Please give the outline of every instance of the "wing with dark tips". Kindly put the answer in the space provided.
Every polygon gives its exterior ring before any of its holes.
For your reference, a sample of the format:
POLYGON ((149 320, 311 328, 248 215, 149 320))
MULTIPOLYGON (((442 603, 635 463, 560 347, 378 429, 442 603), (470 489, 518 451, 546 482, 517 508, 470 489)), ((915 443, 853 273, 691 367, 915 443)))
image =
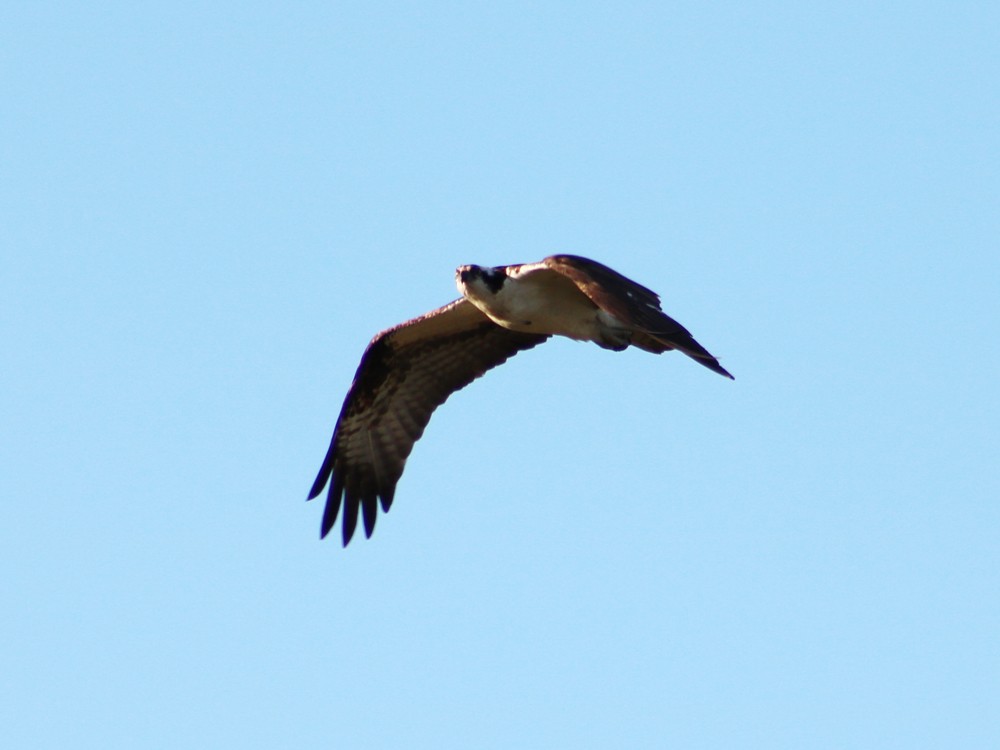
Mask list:
POLYGON ((684 326, 661 311, 659 295, 598 262, 574 255, 554 255, 543 260, 545 266, 572 280, 577 286, 594 304, 622 321, 634 326, 637 332, 633 337, 633 344, 648 351, 658 353, 670 349, 677 349, 713 371, 732 379, 732 375, 720 365, 717 359, 698 343, 684 326))
POLYGON ((370 536, 375 526, 378 504, 386 512, 391 505, 395 489, 415 441, 421 437, 433 411, 453 393, 517 353, 543 342, 548 336, 511 331, 496 325, 464 298, 376 335, 367 347, 344 402, 327 454, 308 496, 311 501, 330 484, 321 527, 321 538, 332 529, 343 505, 342 536, 345 547, 352 537, 360 514, 366 536, 370 536))

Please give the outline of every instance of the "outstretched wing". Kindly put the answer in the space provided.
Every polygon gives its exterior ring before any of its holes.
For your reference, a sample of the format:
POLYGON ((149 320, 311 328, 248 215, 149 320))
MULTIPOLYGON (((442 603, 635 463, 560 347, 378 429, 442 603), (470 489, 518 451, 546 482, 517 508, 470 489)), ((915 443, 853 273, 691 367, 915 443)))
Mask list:
POLYGON ((684 326, 661 311, 659 295, 598 262, 574 255, 555 255, 546 258, 541 262, 548 268, 570 279, 597 306, 634 327, 633 344, 656 354, 669 349, 677 349, 712 370, 731 379, 734 377, 720 365, 717 359, 698 343, 684 326))
POLYGON ((370 537, 375 524, 379 500, 384 512, 391 506, 396 485, 415 442, 420 438, 435 408, 455 392, 518 352, 538 345, 548 336, 511 331, 498 326, 463 298, 376 335, 365 350, 335 427, 331 444, 307 499, 315 499, 329 482, 329 488, 320 536, 324 538, 336 522, 341 504, 344 509, 342 527, 344 547, 348 544, 356 528, 360 508, 366 536, 370 537))

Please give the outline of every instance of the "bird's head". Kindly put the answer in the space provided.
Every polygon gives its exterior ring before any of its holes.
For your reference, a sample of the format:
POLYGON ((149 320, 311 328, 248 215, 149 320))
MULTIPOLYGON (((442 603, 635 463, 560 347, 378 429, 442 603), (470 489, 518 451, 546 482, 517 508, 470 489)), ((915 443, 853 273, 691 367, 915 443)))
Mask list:
POLYGON ((456 268, 456 285, 463 296, 472 301, 494 297, 500 292, 508 278, 504 267, 484 267, 476 265, 464 265, 456 268))

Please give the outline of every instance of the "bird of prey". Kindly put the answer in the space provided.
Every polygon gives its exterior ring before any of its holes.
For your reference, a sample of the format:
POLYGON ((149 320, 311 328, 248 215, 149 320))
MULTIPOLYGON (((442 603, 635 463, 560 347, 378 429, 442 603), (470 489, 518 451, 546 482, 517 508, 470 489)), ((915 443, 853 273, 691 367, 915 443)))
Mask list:
POLYGON ((716 373, 733 378, 703 346, 699 345, 686 328, 662 312, 657 294, 598 262, 574 255, 554 255, 536 263, 491 267, 464 265, 456 269, 456 284, 463 297, 440 308, 378 333, 367 346, 341 409, 326 456, 307 499, 314 499, 330 484, 320 532, 323 539, 333 527, 343 506, 342 539, 346 547, 355 531, 360 512, 367 538, 375 527, 378 503, 387 513, 411 449, 422 434, 433 411, 453 393, 516 354, 539 344, 556 334, 619 352, 631 345, 656 355, 675 348, 716 373))

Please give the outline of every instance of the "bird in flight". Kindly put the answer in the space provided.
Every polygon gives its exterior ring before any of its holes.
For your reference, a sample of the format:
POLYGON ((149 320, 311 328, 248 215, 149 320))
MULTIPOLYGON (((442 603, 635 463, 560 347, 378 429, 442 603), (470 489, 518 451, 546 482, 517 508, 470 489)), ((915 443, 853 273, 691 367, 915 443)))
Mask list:
POLYGON ((342 506, 342 540, 345 547, 354 535, 360 511, 366 537, 370 537, 375 525, 378 505, 387 513, 411 449, 422 434, 433 411, 453 393, 521 351, 531 348, 556 335, 593 343, 618 352, 632 345, 655 355, 674 348, 722 376, 734 377, 680 324, 661 311, 659 295, 598 262, 574 255, 554 255, 536 263, 491 267, 464 265, 456 269, 456 284, 463 297, 440 308, 378 333, 366 348, 339 415, 328 451, 307 499, 315 499, 329 486, 321 527, 321 539, 334 527, 342 506))

